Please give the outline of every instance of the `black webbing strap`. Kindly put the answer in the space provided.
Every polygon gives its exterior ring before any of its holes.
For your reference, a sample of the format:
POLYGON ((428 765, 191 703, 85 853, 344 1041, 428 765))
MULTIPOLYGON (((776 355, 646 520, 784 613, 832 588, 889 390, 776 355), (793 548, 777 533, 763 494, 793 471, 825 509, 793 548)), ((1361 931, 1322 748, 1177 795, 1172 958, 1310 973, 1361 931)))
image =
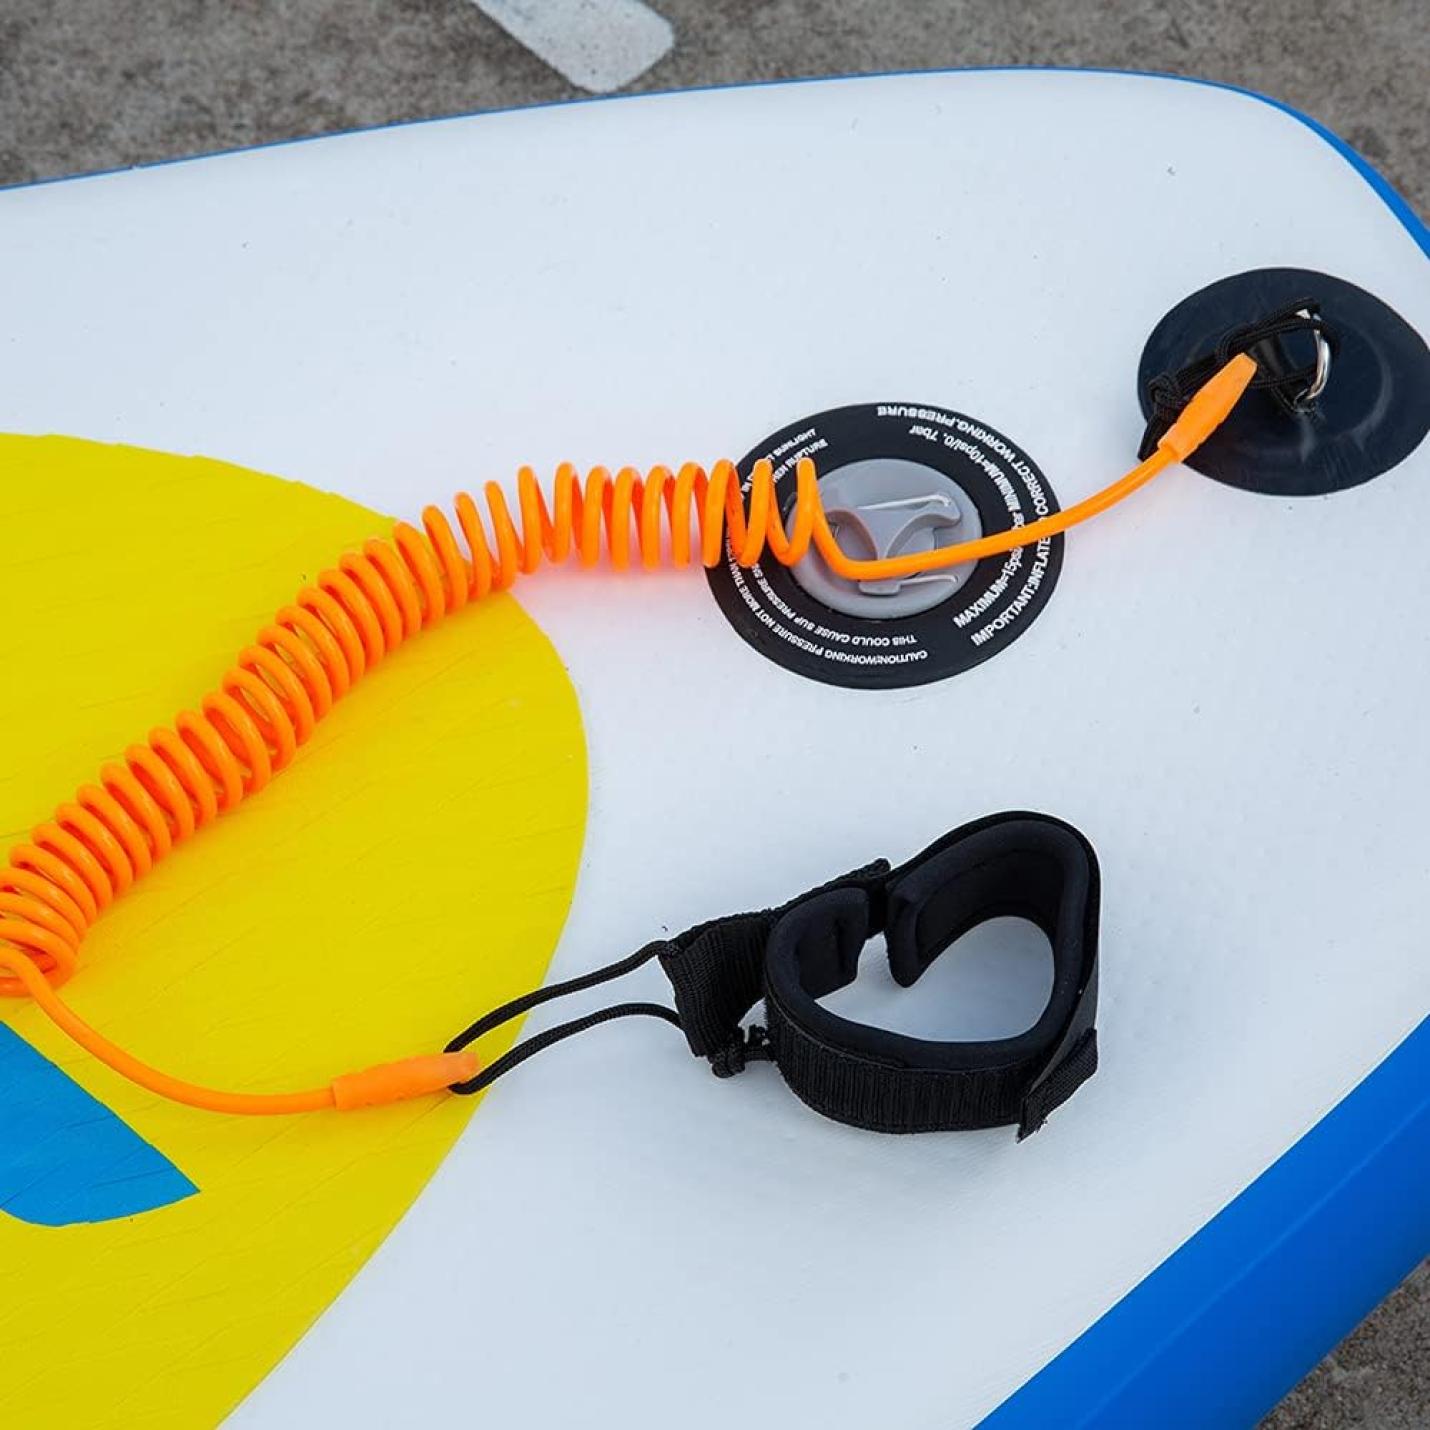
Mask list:
POLYGON ((1095 1071, 1099 876, 1095 852, 1076 828, 1046 816, 1019 812, 990 816, 954 831, 897 869, 878 860, 777 908, 714 919, 590 974, 525 995, 477 1021, 448 1046, 458 1050, 506 1020, 554 998, 608 981, 657 958, 675 990, 675 1012, 653 1004, 623 1004, 544 1031, 453 1090, 476 1092, 542 1048, 615 1017, 638 1013, 659 1016, 681 1028, 694 1055, 706 1058, 717 1076, 732 1077, 753 1060, 773 1061, 795 1094, 822 1114, 872 1131, 903 1132, 983 1128, 1016 1122, 1020 1138, 1032 1132, 1095 1071), (1042 927, 1053 949, 1054 985, 1047 1007, 1032 1028, 1014 1037, 983 1042, 937 1042, 913 1038, 840 1018, 817 1001, 854 980, 866 940, 884 932, 892 975, 901 986, 910 987, 947 947, 980 922, 1011 913, 1042 927), (745 1020, 763 997, 766 1024, 746 1027, 745 1020))
POLYGON ((709 1059, 718 1077, 740 1072, 751 1053, 749 1037, 740 1026, 764 993, 766 956, 772 932, 787 914, 827 894, 849 891, 882 910, 883 885, 891 870, 888 861, 881 859, 821 886, 777 908, 719 918, 697 926, 658 946, 661 967, 672 984, 680 1024, 694 1055, 709 1059))
POLYGON ((1259 319, 1226 332, 1212 351, 1202 354, 1175 371, 1161 373, 1147 383, 1147 396, 1151 411, 1138 454, 1140 459, 1148 458, 1200 387, 1234 356, 1246 352, 1257 362, 1257 373, 1249 385, 1250 390, 1265 391, 1287 415, 1299 411, 1318 370, 1315 362, 1296 364, 1287 351, 1284 339, 1296 333, 1318 334, 1325 341, 1333 358, 1339 349, 1339 339, 1334 329, 1321 317, 1318 301, 1310 297, 1295 300, 1259 319))

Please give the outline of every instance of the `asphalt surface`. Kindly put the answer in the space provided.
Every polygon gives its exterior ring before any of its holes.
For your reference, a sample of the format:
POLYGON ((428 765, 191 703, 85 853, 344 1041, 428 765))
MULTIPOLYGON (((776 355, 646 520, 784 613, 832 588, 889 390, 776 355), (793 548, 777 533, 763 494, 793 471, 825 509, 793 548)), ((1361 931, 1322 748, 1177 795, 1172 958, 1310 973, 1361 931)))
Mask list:
MULTIPOLYGON (((27 181, 401 120, 577 97, 581 92, 465 0, 0 0, 0 183, 27 181)), ((821 74, 1000 64, 1047 64, 1169 71, 1243 85, 1282 99, 1324 122, 1369 158, 1424 216, 1430 208, 1430 5, 1424 0, 1345 0, 1314 6, 1292 0, 1133 0, 1120 6, 1087 0, 1010 0, 1006 3, 889 3, 879 0, 650 0, 676 31, 672 51, 625 88, 636 91, 821 74)), ((1423 1430, 1430 1425, 1430 1268, 1427 1263, 1310 1375, 1264 1423, 1273 1430, 1423 1430)))

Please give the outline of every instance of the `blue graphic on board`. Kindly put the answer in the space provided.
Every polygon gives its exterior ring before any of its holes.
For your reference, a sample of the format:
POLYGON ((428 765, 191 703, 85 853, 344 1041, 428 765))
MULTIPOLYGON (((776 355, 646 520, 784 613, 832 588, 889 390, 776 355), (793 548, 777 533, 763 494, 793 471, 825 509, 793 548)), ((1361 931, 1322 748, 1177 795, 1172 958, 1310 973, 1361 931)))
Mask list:
POLYGON ((0 1197, 0 1211, 30 1224, 52 1227, 126 1217, 161 1207, 195 1194, 198 1188, 168 1159, 12 1030, 0 1025, 0 1197))

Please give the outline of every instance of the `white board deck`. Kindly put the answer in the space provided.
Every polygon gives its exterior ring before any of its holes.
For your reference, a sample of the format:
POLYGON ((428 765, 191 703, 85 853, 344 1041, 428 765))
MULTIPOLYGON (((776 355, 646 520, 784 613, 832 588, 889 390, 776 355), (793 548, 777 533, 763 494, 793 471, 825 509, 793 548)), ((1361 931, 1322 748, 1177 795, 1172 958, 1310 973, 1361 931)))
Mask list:
MULTIPOLYGON (((818 686, 771 666, 732 633, 699 575, 541 574, 519 591, 573 673, 586 722, 592 781, 585 864, 552 976, 567 976, 712 914, 774 902, 876 853, 901 859, 947 828, 995 808, 1041 808, 1076 822, 1096 843, 1104 868, 1102 1070, 1035 1138, 1016 1146, 1010 1131, 884 1139, 814 1118, 768 1074, 716 1083, 671 1036, 636 1025, 581 1039, 497 1087, 409 1215, 325 1316, 232 1418, 236 1427, 389 1426, 476 1412, 535 1425, 622 1423, 715 1430, 751 1413, 829 1427, 969 1425, 996 1406, 1193 1235, 1363 1079, 1430 1011, 1423 927, 1430 678, 1430 456, 1423 448, 1392 474, 1326 500, 1255 498, 1181 470, 1068 540, 1060 586, 1036 626, 990 663, 945 684, 880 694, 818 686), (858 778, 833 772, 830 751, 859 750, 858 778)), ((400 515, 518 467, 732 458, 800 414, 880 398, 929 402, 976 414, 1031 452, 1066 506, 1131 466, 1141 427, 1133 386, 1143 339, 1168 307, 1214 278, 1264 265, 1318 268, 1370 289, 1430 333, 1430 285, 1418 243, 1341 154, 1291 116, 1245 95, 1142 77, 1029 72, 925 75, 658 97, 458 119, 0 194, 0 286, 6 315, 0 426, 212 455, 306 481, 400 515)), ((664 994, 655 970, 632 996, 664 994)))

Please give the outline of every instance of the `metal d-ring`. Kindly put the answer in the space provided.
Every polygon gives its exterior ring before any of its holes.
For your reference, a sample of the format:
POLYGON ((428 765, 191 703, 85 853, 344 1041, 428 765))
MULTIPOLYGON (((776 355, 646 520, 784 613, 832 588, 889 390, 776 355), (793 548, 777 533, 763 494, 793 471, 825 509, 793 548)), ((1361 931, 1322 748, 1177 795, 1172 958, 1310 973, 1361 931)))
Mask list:
MULTIPOLYGON (((1327 383, 1330 373, 1332 361, 1332 353, 1330 345, 1323 332, 1318 327, 1313 333, 1316 349, 1316 362, 1315 369, 1311 382, 1301 394, 1293 401, 1297 409, 1303 410, 1311 405, 1322 393, 1327 383)), ((1300 316, 1310 319, 1314 316, 1309 309, 1303 308, 1299 310, 1300 316)))

